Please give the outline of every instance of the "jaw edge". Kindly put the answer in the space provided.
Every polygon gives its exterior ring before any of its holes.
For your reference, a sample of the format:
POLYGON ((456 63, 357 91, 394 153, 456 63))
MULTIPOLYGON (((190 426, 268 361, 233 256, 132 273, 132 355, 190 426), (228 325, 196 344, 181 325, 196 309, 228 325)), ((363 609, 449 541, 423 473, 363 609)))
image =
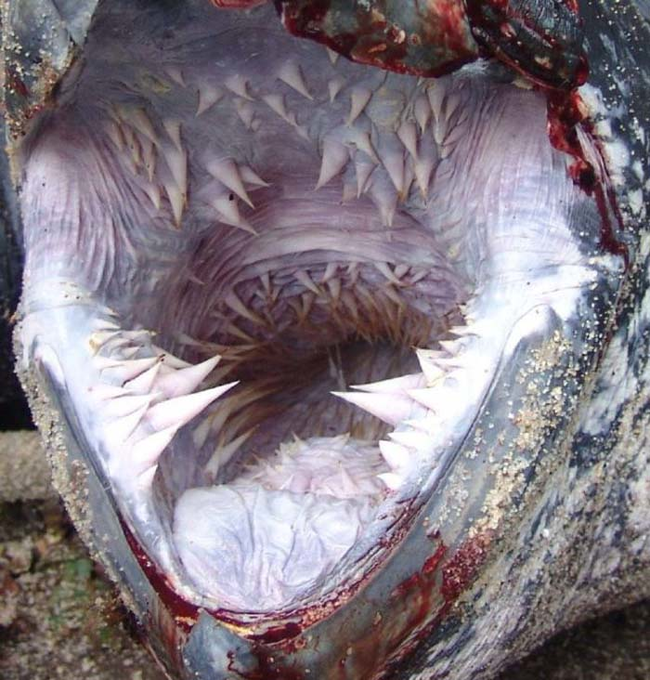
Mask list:
MULTIPOLYGON (((601 356, 596 334, 607 333, 621 284, 620 272, 603 268, 594 272, 593 294, 587 294, 573 317, 561 319, 551 306, 543 303, 525 309, 507 334, 500 361, 485 388, 480 407, 469 427, 448 443, 452 452, 428 501, 410 510, 408 523, 393 534, 392 552, 376 571, 330 599, 283 617, 244 617, 202 610, 179 597, 134 540, 119 513, 102 470, 91 464, 84 452, 90 448, 70 403, 55 359, 35 341, 19 347, 19 353, 35 370, 20 373, 41 431, 47 433, 60 491, 67 497, 71 514, 94 553, 107 565, 131 609, 153 634, 147 641, 157 657, 189 678, 283 678, 287 679, 396 677, 401 661, 423 638, 436 639, 440 623, 479 580, 481 568, 508 546, 507 527, 537 485, 541 485, 563 454, 558 434, 570 428, 579 399, 589 387, 585 380, 601 356), (453 489, 463 488, 463 513, 455 513, 453 489), (462 485, 459 475, 461 461, 464 475, 471 475, 473 484, 462 485), (400 552, 408 552, 409 560, 399 559, 400 552), (113 548, 104 550, 109 536, 113 548)), ((30 313, 28 300, 23 304, 22 315, 30 313)))

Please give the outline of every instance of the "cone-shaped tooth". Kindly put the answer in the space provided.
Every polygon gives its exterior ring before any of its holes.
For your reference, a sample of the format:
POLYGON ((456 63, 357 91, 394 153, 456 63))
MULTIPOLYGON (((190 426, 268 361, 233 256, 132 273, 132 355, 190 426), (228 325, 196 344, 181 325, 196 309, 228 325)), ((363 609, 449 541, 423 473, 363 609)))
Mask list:
POLYGON ((436 360, 439 355, 437 351, 422 349, 416 349, 416 355, 423 373, 428 384, 432 385, 437 382, 446 375, 446 371, 436 364, 436 360))
POLYGON ((326 47, 326 52, 327 50, 328 57, 332 66, 335 66, 339 58, 339 53, 335 51, 328 47, 326 47))
POLYGON ((223 300, 228 307, 235 312, 252 323, 256 325, 264 327, 266 323, 264 319, 258 315, 245 304, 242 301, 232 289, 228 294, 224 296, 223 300))
POLYGON ((184 425, 195 417, 223 394, 238 383, 233 382, 199 392, 170 399, 156 404, 150 408, 146 416, 147 421, 158 431, 174 426, 179 427, 184 425))
POLYGON ((180 131, 180 121, 171 119, 167 119, 163 121, 163 126, 170 140, 171 140, 178 151, 182 151, 183 150, 180 131))
POLYGON ((171 371, 164 375, 158 377, 155 382, 155 390, 162 393, 168 399, 181 396, 192 393, 207 377, 212 372, 222 358, 218 355, 198 364, 178 370, 171 371))
POLYGON ((410 264, 402 263, 395 266, 395 274, 397 278, 401 281, 404 276, 409 272, 410 268, 410 264))
POLYGON ((326 283, 337 275, 338 271, 338 263, 334 262, 329 262, 327 265, 325 270, 321 279, 321 283, 326 283))
POLYGON ((91 344, 98 349, 107 343, 118 338, 125 338, 132 339, 130 332, 118 327, 116 328, 99 328, 93 332, 90 338, 91 344))
POLYGON ((271 281, 270 277, 269 272, 265 272, 260 275, 260 280, 266 297, 270 297, 272 289, 271 285, 271 281))
POLYGON ((373 145, 370 132, 360 127, 355 126, 351 128, 337 129, 337 133, 341 132, 341 137, 348 145, 352 145, 360 151, 364 153, 378 166, 381 162, 373 145))
POLYGON ((341 467, 338 478, 338 488, 342 493, 351 497, 356 496, 359 492, 359 486, 345 469, 341 467))
POLYGON ((403 147, 397 136, 391 133, 382 135, 379 153, 382 163, 388 174, 396 190, 401 197, 404 192, 404 181, 405 177, 404 166, 404 152, 403 147))
POLYGON ((421 388, 425 386, 425 380, 421 372, 414 374, 410 374, 372 383, 360 385, 352 385, 353 388, 361 391, 386 394, 401 394, 404 396, 408 396, 408 390, 421 388))
POLYGON ((187 157, 184 149, 179 151, 175 146, 169 145, 163 145, 162 152, 166 163, 176 184, 184 196, 187 189, 187 157))
POLYGON ((128 390, 121 386, 107 384, 99 382, 88 388, 88 395, 101 401, 114 399, 119 397, 126 396, 130 394, 128 390))
POLYGON ((109 425, 105 428, 105 435, 104 439, 109 448, 115 447, 116 448, 121 447, 134 432, 144 417, 151 403, 152 397, 147 401, 143 401, 142 405, 129 414, 112 420, 109 425))
POLYGON ((371 161, 364 156, 364 154, 357 153, 355 160, 355 168, 357 184, 357 199, 366 191, 370 176, 377 166, 371 161))
POLYGON ((199 86, 198 93, 198 102, 196 114, 197 117, 206 111, 220 100, 224 94, 222 90, 215 86, 207 84, 199 86))
POLYGON ((140 108, 136 108, 129 112, 128 121, 132 126, 146 138, 155 145, 159 145, 159 140, 151 122, 144 109, 140 108))
POLYGON ((431 81, 427 90, 427 94, 431 110, 434 118, 434 122, 438 121, 441 117, 443 104, 446 92, 446 87, 439 81, 431 81))
POLYGON ((300 67, 298 63, 294 61, 287 61, 281 68, 278 74, 278 78, 306 98, 313 101, 313 98, 309 91, 300 67))
POLYGON ((428 434, 422 431, 410 430, 412 431, 390 432, 388 435, 393 441, 405 447, 414 449, 415 451, 424 449, 428 446, 430 439, 428 434))
POLYGON ((299 270, 294 273, 295 278, 306 288, 312 292, 317 296, 322 296, 322 291, 314 282, 309 275, 305 270, 299 270))
POLYGON ((225 195, 221 195, 212 199, 210 203, 220 215, 223 222, 241 229, 255 235, 259 234, 254 228, 240 213, 238 204, 236 200, 231 200, 229 196, 225 195))
POLYGON ((205 467, 205 471, 214 479, 217 475, 220 468, 228 463, 246 441, 248 440, 255 430, 255 428, 250 429, 227 444, 219 444, 212 455, 205 467))
POLYGON ((102 414, 107 420, 120 419, 132 414, 144 407, 149 406, 156 395, 147 394, 149 395, 131 395, 121 396, 106 402, 102 410, 102 414))
POLYGON ((143 472, 137 475, 137 486, 140 491, 150 492, 158 466, 157 465, 153 465, 143 472))
MULTIPOLYGON (((112 332, 119 331, 120 327, 118 323, 114 321, 102 318, 94 318, 92 321, 92 327, 94 330, 94 332, 103 332, 101 331, 112 332)), ((117 313, 105 306, 106 313, 112 316, 117 318, 117 313)))
POLYGON ((342 287, 340 279, 335 278, 327 281, 327 285, 330 293, 330 296, 334 302, 338 302, 340 297, 342 287))
POLYGON ((416 125, 413 121, 407 120, 409 121, 403 121, 397 132, 398 137, 404 146, 413 157, 417 158, 418 153, 417 148, 417 130, 416 125))
POLYGON ((254 129, 255 115, 255 109, 253 105, 250 101, 240 98, 236 98, 235 103, 235 109, 241 121, 248 130, 254 129))
POLYGON ((295 113, 287 109, 284 95, 280 94, 269 94, 263 96, 262 99, 268 106, 284 120, 293 127, 298 135, 307 140, 310 139, 307 129, 303 126, 298 124, 295 113))
POLYGON ((427 135, 421 139, 420 143, 419 154, 416 161, 413 164, 417 184, 424 199, 428 199, 429 188, 432 174, 439 161, 439 155, 437 149, 431 136, 427 135))
POLYGON ((119 151, 123 151, 125 143, 120 127, 119 123, 113 120, 110 120, 106 122, 105 128, 109 137, 113 143, 119 151))
POLYGON ((406 468, 412 458, 412 453, 402 445, 390 441, 380 440, 379 443, 379 449, 384 459, 393 470, 406 468))
POLYGON ((159 186, 151 183, 148 183, 144 188, 145 193, 151 202, 155 210, 159 210, 161 205, 161 194, 159 186))
POLYGON ((325 139, 323 145, 323 152, 319 178, 315 188, 317 190, 326 184, 343 170, 349 160, 349 151, 343 144, 335 140, 329 139, 325 139))
POLYGON ((337 76, 328 81, 328 85, 329 100, 332 104, 338 95, 345 85, 346 81, 342 76, 337 76))
POLYGON ((153 366, 136 377, 128 381, 124 385, 124 387, 137 394, 148 394, 152 392, 154 383, 161 367, 161 358, 157 357, 158 361, 153 366))
POLYGON ((250 166, 246 165, 240 165, 239 169, 242 180, 247 183, 255 186, 266 187, 270 186, 270 184, 266 182, 257 175, 250 166))
POLYGON ((252 208, 255 208, 247 193, 237 164, 232 158, 225 158, 219 159, 213 158, 205 163, 206 168, 210 174, 244 201, 252 208))
POLYGON ((403 479, 401 475, 392 472, 390 473, 383 473, 376 476, 391 490, 394 491, 401 487, 403 482, 403 479))
POLYGON ((458 355, 459 351, 462 347, 462 345, 459 340, 453 339, 455 340, 443 340, 439 341, 439 344, 442 349, 446 351, 449 355, 454 356, 458 355))
POLYGON ((447 119, 441 118, 435 120, 432 125, 433 133, 433 137, 437 146, 440 150, 440 155, 444 158, 444 153, 443 142, 448 130, 447 119))
POLYGON ((401 285, 401 281, 396 276, 390 266, 387 262, 377 262, 379 261, 373 263, 375 268, 390 282, 396 285, 401 285))
POLYGON ((284 96, 283 94, 274 93, 265 95, 262 98, 269 108, 286 121, 288 121, 288 113, 286 107, 284 96))
POLYGON ((343 392, 332 392, 333 395, 339 397, 368 412, 390 425, 395 426, 413 415, 413 411, 416 407, 412 399, 408 397, 394 394, 392 395, 368 393, 368 392, 355 393, 343 392))
POLYGON ((148 140, 142 139, 143 156, 142 161, 147 174, 148 181, 152 183, 155 172, 156 164, 156 148, 154 144, 148 140))
POLYGON ((165 71, 170 78, 178 85, 185 88, 185 83, 184 76, 182 70, 179 66, 172 65, 165 67, 165 71))
POLYGON ((240 74, 234 74, 225 80, 224 84, 229 90, 238 96, 249 101, 253 101, 248 89, 248 79, 244 76, 240 74))
POLYGON ((192 432, 192 439, 195 447, 200 448, 205 444, 210 433, 212 422, 211 415, 209 415, 196 425, 192 432))
POLYGON ((431 411, 427 409, 426 416, 417 419, 404 421, 403 425, 411 428, 425 434, 429 437, 433 437, 436 432, 440 431, 441 425, 440 419, 431 411))
POLYGON ((475 329, 468 326, 463 325, 461 326, 454 326, 449 328, 448 331, 450 334, 455 336, 459 338, 466 337, 478 337, 479 333, 475 329))
POLYGON ((132 445, 130 453, 130 466, 137 476, 141 474, 153 466, 156 465, 161 455, 170 443, 181 425, 174 425, 147 436, 132 445))
POLYGON ((365 87, 357 86, 352 89, 350 96, 350 111, 346 123, 349 127, 352 125, 363 111, 373 95, 372 90, 365 87))
POLYGON ((359 319, 359 313, 355 298, 351 292, 347 290, 343 290, 341 294, 341 299, 347 310, 351 315, 354 322, 358 325, 359 319))
POLYGON ((356 182, 348 178, 349 179, 344 179, 344 181, 341 200, 342 204, 348 203, 353 200, 357 199, 357 187, 356 182))
POLYGON ((108 375, 112 378, 116 378, 124 383, 138 376, 152 367, 157 363, 158 357, 149 357, 141 359, 113 359, 99 356, 94 358, 94 365, 101 371, 109 371, 108 375))
POLYGON ((383 226, 390 227, 392 226, 397 207, 398 199, 396 190, 390 183, 381 181, 382 178, 378 178, 375 174, 369 190, 370 197, 379 211, 383 226))
POLYGON ((415 400, 437 414, 440 415, 449 409, 449 395, 439 389, 433 388, 425 388, 421 389, 409 390, 409 395, 415 400))
POLYGON ((420 132, 423 133, 427 127, 431 116, 431 107, 427 98, 423 96, 419 96, 415 103, 414 112, 416 120, 420 129, 420 132))
POLYGON ((152 345, 152 349, 156 352, 157 356, 162 356, 164 359, 163 369, 161 369, 161 373, 164 372, 170 368, 180 369, 189 367, 191 364, 181 359, 161 348, 155 345, 152 345))
POLYGON ((171 207, 175 225, 178 228, 180 228, 185 204, 185 196, 174 180, 171 177, 163 181, 163 186, 171 207))

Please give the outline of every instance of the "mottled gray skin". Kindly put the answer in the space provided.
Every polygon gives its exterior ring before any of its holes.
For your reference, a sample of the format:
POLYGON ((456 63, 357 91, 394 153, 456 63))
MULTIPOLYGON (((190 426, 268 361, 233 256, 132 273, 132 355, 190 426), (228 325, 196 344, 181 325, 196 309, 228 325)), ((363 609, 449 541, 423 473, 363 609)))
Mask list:
MULTIPOLYGON (((419 572, 426 557, 435 554, 436 544, 426 547, 427 517, 440 517, 454 502, 454 466, 430 502, 409 539, 411 551, 398 552, 367 590, 305 632, 306 646, 297 652, 256 645, 203 613, 187 639, 181 635, 124 540, 117 514, 97 472, 88 466, 78 428, 66 418, 65 395, 53 389, 49 375, 33 373, 22 376, 39 426, 47 440, 59 487, 81 532, 122 588, 126 602, 152 631, 151 645, 167 666, 187 678, 283 677, 274 664, 285 661, 297 677, 488 678, 557 631, 587 617, 650 595, 650 474, 647 441, 650 368, 647 341, 650 330, 650 243, 644 211, 629 211, 631 193, 640 189, 647 207, 648 139, 637 130, 650 131, 647 95, 650 79, 645 51, 650 37, 648 4, 581 2, 593 85, 603 93, 608 110, 615 111, 618 132, 644 170, 637 176, 627 168, 625 182, 615 187, 630 253, 630 270, 623 281, 605 279, 589 301, 590 319, 577 318, 572 329, 562 328, 549 312, 541 331, 518 343, 511 365, 503 367, 469 441, 464 441, 454 461, 462 463, 466 457, 473 476, 468 498, 458 506, 459 516, 445 523, 441 536, 456 561, 408 596, 427 600, 427 617, 411 626, 413 638, 403 639, 390 665, 377 668, 371 657, 391 632, 384 626, 379 639, 365 625, 373 598, 384 599, 381 620, 409 616, 389 594, 395 583, 419 572), (504 395, 510 392, 518 384, 519 428, 510 423, 504 395), (236 656, 239 672, 233 673, 226 650, 236 656), (174 658, 173 643, 181 645, 183 661, 174 658), (471 463, 478 448, 481 464, 471 463), (524 429, 531 438, 517 440, 524 429)), ((26 102, 8 101, 13 131, 21 130, 26 102)), ((67 50, 57 42, 49 44, 56 65, 66 64, 67 50)))
MULTIPOLYGON (((399 678, 485 678, 530 651, 556 632, 592 616, 648 596, 650 589, 650 455, 648 432, 650 426, 649 297, 650 270, 647 216, 637 220, 624 211, 625 232, 633 247, 632 270, 615 323, 615 331, 595 377, 590 398, 583 397, 576 419, 575 431, 561 456, 554 455, 557 466, 532 494, 525 512, 511 520, 514 526, 507 532, 499 556, 486 568, 463 598, 463 606, 442 624, 401 668, 399 678)), ((604 2, 579 2, 584 20, 592 83, 602 88, 608 107, 627 109, 617 123, 647 175, 650 139, 639 139, 634 130, 637 124, 647 131, 650 117, 646 95, 650 83, 646 48, 650 35, 650 7, 647 2, 622 3, 613 9, 604 2)), ((650 198, 647 185, 628 175, 626 188, 641 187, 646 207, 650 198)))

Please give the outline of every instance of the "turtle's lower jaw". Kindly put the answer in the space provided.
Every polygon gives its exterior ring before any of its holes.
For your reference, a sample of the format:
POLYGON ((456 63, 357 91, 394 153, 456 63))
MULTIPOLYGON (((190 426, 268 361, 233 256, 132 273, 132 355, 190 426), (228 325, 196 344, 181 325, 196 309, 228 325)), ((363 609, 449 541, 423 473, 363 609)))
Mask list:
MULTIPOLYGON (((102 485, 109 508, 93 507, 96 539, 143 610, 153 606, 139 597, 145 579, 125 550, 125 536, 103 536, 99 515, 114 511, 158 598, 188 627, 200 608, 231 624, 247 638, 283 628, 271 642, 292 638, 300 667, 323 673, 372 631, 381 633, 372 672, 397 655, 468 582, 512 504, 521 498, 543 455, 560 446, 582 384, 582 372, 603 344, 599 336, 621 262, 601 251, 602 209, 570 179, 572 158, 553 148, 548 138, 546 97, 502 81, 498 71, 480 65, 434 82, 396 75, 338 60, 320 46, 288 38, 265 6, 241 15, 202 7, 174 16, 174 30, 164 29, 164 10, 106 9, 96 20, 83 56, 24 146, 22 206, 26 229, 27 264, 20 336, 25 366, 36 371, 61 413, 67 448, 75 448, 102 485), (476 551, 462 578, 445 577, 440 597, 422 608, 419 591, 437 592, 439 568, 449 567, 470 541, 476 551), (345 628, 344 642, 328 640, 317 656, 318 623, 345 628)), ((227 668, 230 640, 215 651, 211 663, 227 668)), ((585 134, 578 135, 585 158, 598 154, 585 134)))

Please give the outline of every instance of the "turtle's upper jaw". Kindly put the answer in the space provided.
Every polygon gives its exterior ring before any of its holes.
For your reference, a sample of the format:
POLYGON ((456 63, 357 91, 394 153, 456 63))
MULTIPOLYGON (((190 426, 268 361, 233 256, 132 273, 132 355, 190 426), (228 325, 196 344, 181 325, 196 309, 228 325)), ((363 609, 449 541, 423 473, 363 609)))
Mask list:
MULTIPOLYGON (((181 9, 169 22, 162 8, 143 10, 135 4, 99 13, 83 54, 23 145, 22 201, 27 259, 21 336, 26 364, 39 364, 62 395, 67 417, 135 539, 183 598, 206 609, 272 613, 306 606, 350 588, 396 552, 420 508, 442 484, 499 374, 526 337, 568 327, 586 308, 589 291, 617 261, 600 253, 601 216, 594 201, 570 180, 568 167, 574 160, 552 147, 547 134, 547 103, 543 94, 499 81, 496 70, 477 65, 434 82, 388 73, 337 59, 323 47, 285 35, 268 5, 246 12, 224 12, 202 5, 181 9)), ((460 485, 448 512, 466 512, 460 485)))

